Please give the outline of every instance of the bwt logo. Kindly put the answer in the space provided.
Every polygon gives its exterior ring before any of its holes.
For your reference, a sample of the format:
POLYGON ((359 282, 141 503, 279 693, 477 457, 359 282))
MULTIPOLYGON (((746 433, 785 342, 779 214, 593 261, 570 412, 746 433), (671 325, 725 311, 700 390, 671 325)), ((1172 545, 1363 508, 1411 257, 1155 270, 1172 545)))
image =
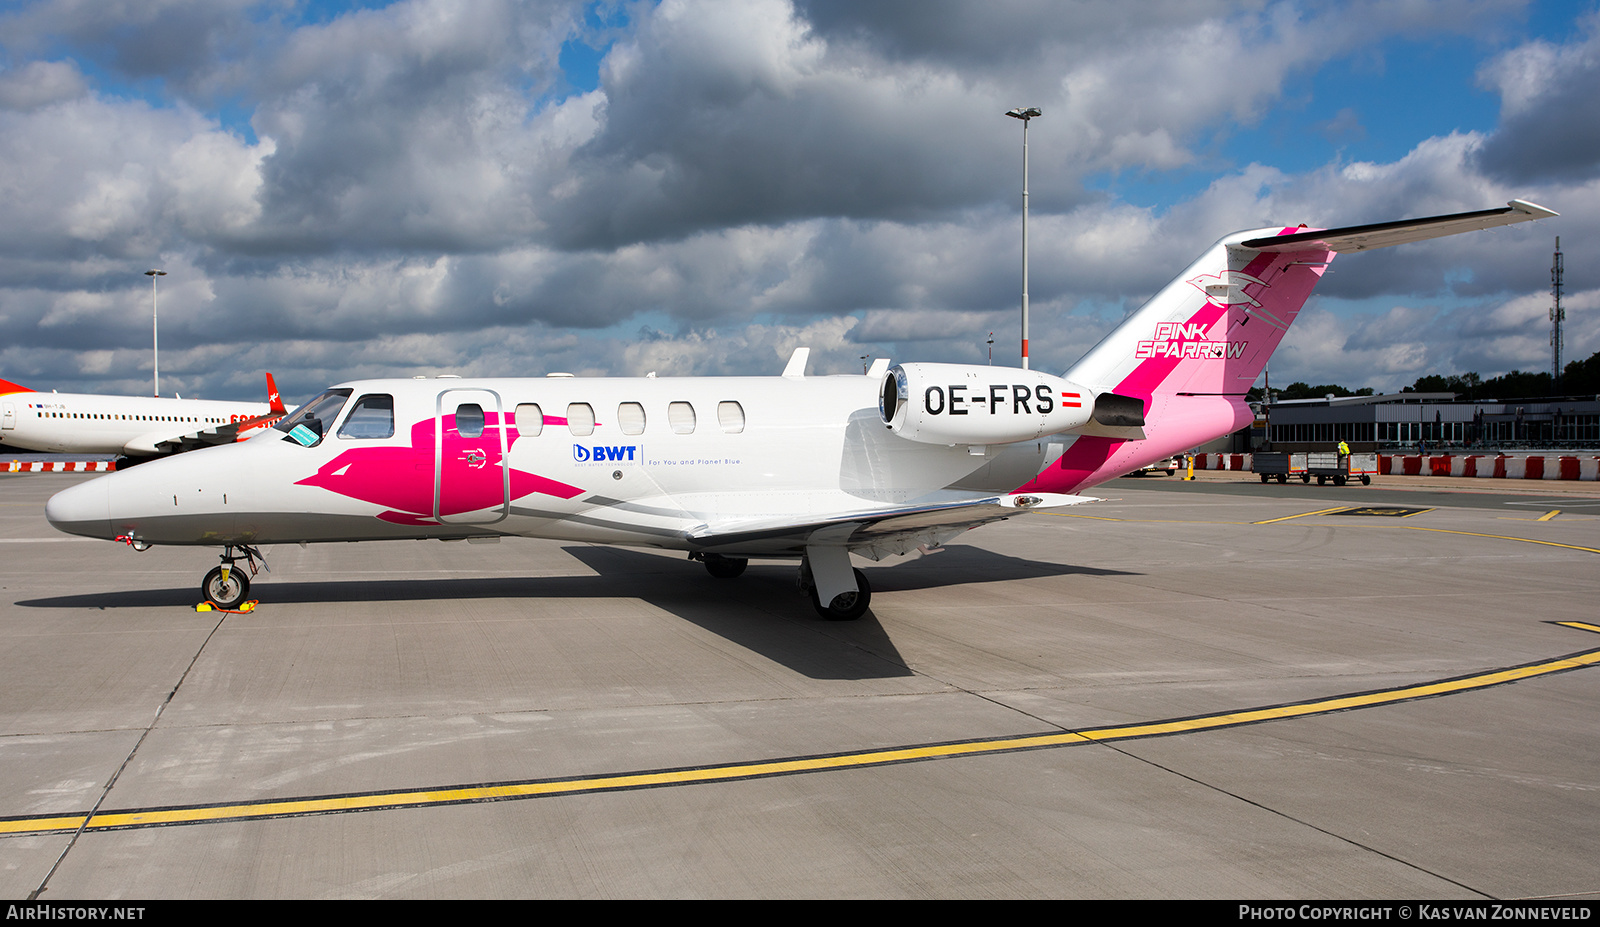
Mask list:
POLYGON ((635 461, 638 446, 595 446, 573 445, 573 458, 578 462, 635 461))

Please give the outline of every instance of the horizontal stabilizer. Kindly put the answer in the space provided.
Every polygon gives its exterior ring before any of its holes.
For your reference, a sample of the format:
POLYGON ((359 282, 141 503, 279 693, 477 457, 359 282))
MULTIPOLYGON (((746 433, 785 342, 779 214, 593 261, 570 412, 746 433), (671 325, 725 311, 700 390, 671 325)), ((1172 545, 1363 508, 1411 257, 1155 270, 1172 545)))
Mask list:
POLYGON ((1242 242, 1241 247, 1267 252, 1330 250, 1339 253, 1364 251, 1556 216, 1556 212, 1522 200, 1511 200, 1506 207, 1456 214, 1257 238, 1242 242))

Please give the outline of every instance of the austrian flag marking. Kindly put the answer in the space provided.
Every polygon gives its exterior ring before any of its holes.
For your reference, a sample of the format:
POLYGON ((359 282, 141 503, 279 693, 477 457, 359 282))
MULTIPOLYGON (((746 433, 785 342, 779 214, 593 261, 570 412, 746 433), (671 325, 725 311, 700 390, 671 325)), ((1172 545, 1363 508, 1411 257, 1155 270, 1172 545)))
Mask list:
POLYGON ((1081 395, 1076 392, 1062 392, 1061 394, 1063 407, 1076 408, 1081 407, 1081 395))

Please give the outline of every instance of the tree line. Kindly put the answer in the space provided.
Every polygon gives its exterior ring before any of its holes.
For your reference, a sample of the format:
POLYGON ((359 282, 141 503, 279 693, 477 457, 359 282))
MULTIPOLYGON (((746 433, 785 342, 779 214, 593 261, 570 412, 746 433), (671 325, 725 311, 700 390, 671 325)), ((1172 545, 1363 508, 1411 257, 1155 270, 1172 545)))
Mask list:
MULTIPOLYGON (((1532 373, 1516 370, 1485 380, 1476 372, 1448 375, 1429 375, 1418 378, 1413 385, 1402 388, 1401 393, 1423 393, 1452 392, 1462 401, 1534 399, 1555 396, 1583 396, 1600 394, 1600 351, 1586 359, 1569 362, 1563 369, 1559 387, 1549 372, 1532 373)), ((1337 397, 1374 395, 1371 387, 1352 390, 1337 384, 1310 385, 1304 382, 1294 382, 1283 388, 1273 390, 1278 400, 1319 399, 1331 394, 1337 397)), ((1257 387, 1248 392, 1247 401, 1261 401, 1262 389, 1257 387)))

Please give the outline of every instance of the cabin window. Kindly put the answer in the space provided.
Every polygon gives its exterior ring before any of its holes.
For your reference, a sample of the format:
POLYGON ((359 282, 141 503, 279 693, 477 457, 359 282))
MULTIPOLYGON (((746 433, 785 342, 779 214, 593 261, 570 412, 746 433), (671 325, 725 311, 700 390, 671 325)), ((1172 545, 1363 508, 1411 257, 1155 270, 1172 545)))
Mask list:
POLYGON ((718 404, 718 414, 719 422, 724 432, 732 434, 742 433, 745 426, 745 416, 741 404, 736 401, 723 401, 718 404))
POLYGON ((595 427, 595 418, 592 406, 587 403, 572 403, 568 405, 567 414, 569 429, 574 436, 587 436, 593 434, 595 427))
POLYGON ((464 438, 473 438, 480 437, 484 431, 484 411, 480 404, 472 403, 466 403, 458 405, 455 415, 455 422, 457 433, 464 438))
POLYGON ((689 434, 695 431, 696 418, 693 406, 688 402, 670 402, 668 410, 668 417, 671 430, 677 434, 689 434))
POLYGON ((354 439, 379 439, 392 437, 394 433, 394 404, 392 395, 382 394, 363 395, 356 403, 338 432, 339 438, 354 439))
POLYGON ((638 435, 643 433, 645 429, 646 419, 643 406, 636 402, 626 402, 619 405, 617 413, 618 424, 622 432, 627 435, 638 435))
POLYGON ((514 416, 515 425, 520 436, 537 436, 542 432, 543 416, 541 405, 530 403, 516 405, 514 416))

